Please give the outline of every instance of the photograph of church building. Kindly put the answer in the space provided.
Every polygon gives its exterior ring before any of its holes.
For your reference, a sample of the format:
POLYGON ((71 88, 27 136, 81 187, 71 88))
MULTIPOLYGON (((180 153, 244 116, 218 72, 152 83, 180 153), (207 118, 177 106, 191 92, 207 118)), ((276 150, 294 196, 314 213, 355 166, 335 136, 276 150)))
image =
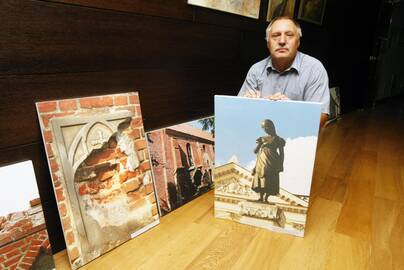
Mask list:
POLYGON ((214 157, 214 140, 212 132, 207 130, 203 130, 203 125, 207 124, 208 129, 213 126, 207 123, 213 123, 213 117, 176 125, 146 133, 150 154, 150 158, 152 165, 152 169, 155 181, 161 215, 166 214, 204 193, 212 188, 212 173, 214 157))

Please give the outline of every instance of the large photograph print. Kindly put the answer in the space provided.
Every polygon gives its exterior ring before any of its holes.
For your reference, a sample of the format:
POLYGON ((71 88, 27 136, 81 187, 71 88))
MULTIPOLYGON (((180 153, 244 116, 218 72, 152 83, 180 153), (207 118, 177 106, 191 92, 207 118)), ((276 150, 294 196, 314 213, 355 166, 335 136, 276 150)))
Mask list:
POLYGON ((147 138, 154 177, 158 198, 158 202, 161 215, 164 215, 187 203, 202 194, 208 191, 213 187, 212 182, 212 177, 214 161, 214 117, 209 117, 160 129, 152 131, 147 133, 147 138))
POLYGON ((53 183, 71 266, 74 269, 85 264, 126 241, 159 223, 158 213, 151 171, 138 94, 134 93, 119 94, 40 102, 36 104, 53 183))
POLYGON ((273 19, 277 17, 283 16, 287 16, 292 18, 294 17, 295 1, 296 0, 269 0, 268 4, 267 21, 271 21, 273 19))
POLYGON ((188 4, 209 8, 236 14, 257 19, 259 18, 260 0, 202 0, 188 0, 188 4))
POLYGON ((316 24, 321 25, 322 25, 323 20, 326 6, 326 0, 301 0, 299 8, 298 19, 316 24))
POLYGON ((46 227, 45 220, 34 171, 33 165, 31 161, 26 161, 0 167, 0 269, 34 269, 49 270, 55 268, 52 252, 46 227))
POLYGON ((303 237, 305 227, 317 141, 321 108, 319 103, 314 103, 290 101, 271 101, 263 99, 254 99, 238 97, 215 96, 215 143, 216 153, 214 177, 215 191, 215 217, 229 219, 242 223, 303 237))

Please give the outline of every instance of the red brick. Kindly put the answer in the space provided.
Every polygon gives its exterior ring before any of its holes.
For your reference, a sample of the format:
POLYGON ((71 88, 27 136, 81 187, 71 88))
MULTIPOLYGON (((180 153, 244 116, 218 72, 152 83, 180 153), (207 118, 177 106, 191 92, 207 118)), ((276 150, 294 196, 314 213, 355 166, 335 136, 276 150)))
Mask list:
POLYGON ((128 171, 125 170, 125 171, 120 172, 119 176, 120 182, 121 183, 125 182, 128 178, 128 171))
POLYGON ((95 181, 92 181, 88 183, 87 186, 90 194, 94 194, 98 192, 100 188, 99 183, 95 181))
POLYGON ((115 150, 116 156, 118 158, 128 157, 127 156, 123 151, 122 152, 120 148, 116 148, 115 150))
POLYGON ((140 187, 140 183, 137 178, 126 181, 123 185, 123 188, 126 193, 136 190, 140 187))
POLYGON ((130 104, 139 104, 139 99, 138 95, 130 95, 129 98, 130 104))
POLYGON ((124 96, 115 96, 114 99, 114 105, 118 106, 127 105, 128 105, 128 98, 125 94, 124 96))
POLYGON ((36 198, 32 200, 29 201, 31 202, 29 202, 31 207, 33 207, 41 204, 41 202, 40 198, 36 198))
POLYGON ((115 171, 113 170, 108 170, 110 171, 105 171, 100 173, 98 177, 99 181, 105 181, 112 178, 115 174, 115 171))
POLYGON ((87 186, 84 182, 84 184, 81 184, 80 188, 79 186, 79 193, 82 197, 83 196, 89 193, 89 191, 87 186))
POLYGON ((100 184, 100 189, 111 189, 114 183, 114 181, 115 180, 112 179, 102 182, 102 184, 100 184))
POLYGON ((141 109, 140 105, 135 107, 136 115, 136 116, 140 117, 142 114, 141 113, 141 109))
POLYGON ((18 265, 18 263, 13 264, 15 265, 10 266, 9 270, 16 270, 16 269, 18 265))
POLYGON ((75 241, 74 234, 70 231, 71 232, 67 232, 66 235, 66 242, 68 245, 72 245, 74 242, 75 241))
POLYGON ((31 269, 31 266, 33 265, 23 263, 19 263, 21 264, 18 264, 18 268, 20 269, 27 270, 31 269))
POLYGON ((45 131, 44 134, 44 139, 47 143, 51 143, 53 140, 53 136, 51 131, 45 131))
POLYGON ((5 261, 5 256, 1 255, 0 256, 0 264, 5 261))
POLYGON ((131 125, 132 129, 141 128, 143 125, 143 121, 141 117, 136 117, 138 118, 133 118, 131 122, 131 125))
POLYGON ((42 241, 37 239, 33 239, 31 242, 31 245, 39 245, 39 247, 42 243, 42 241))
POLYGON ((63 190, 64 189, 60 188, 55 190, 56 192, 56 197, 57 201, 61 201, 65 200, 64 193, 63 194, 63 190))
POLYGON ((2 246, 13 241, 15 239, 9 234, 5 235, 0 236, 0 246, 2 246))
POLYGON ((113 101, 112 97, 106 96, 102 97, 95 97, 83 98, 79 100, 81 108, 95 108, 102 107, 111 106, 113 105, 113 101))
POLYGON ((153 184, 151 183, 147 184, 145 186, 146 195, 147 193, 148 195, 152 193, 153 193, 153 184))
POLYGON ((22 260, 22 262, 29 264, 33 264, 33 263, 35 260, 35 258, 28 257, 24 257, 22 260))
POLYGON ((143 172, 149 171, 151 167, 150 166, 150 162, 148 161, 141 163, 139 169, 143 172))
POLYGON ((36 252, 40 250, 41 246, 42 245, 31 245, 29 251, 32 252, 36 252))
POLYGON ((122 157, 120 160, 120 162, 125 169, 126 167, 127 161, 127 157, 122 157))
POLYGON ((43 242, 41 245, 43 247, 47 249, 50 247, 49 239, 47 239, 44 241, 43 242))
POLYGON ((23 241, 19 241, 2 247, 0 249, 0 254, 4 254, 12 250, 20 247, 24 244, 23 241))
POLYGON ((52 112, 56 110, 57 105, 55 101, 50 101, 52 102, 42 102, 38 103, 37 107, 39 112, 42 113, 48 112, 52 112))
POLYGON ((64 203, 60 203, 59 206, 60 215, 63 217, 66 216, 67 212, 66 205, 64 203))
POLYGON ((127 174, 128 178, 133 178, 138 176, 139 174, 140 173, 136 170, 134 171, 128 171, 127 174))
POLYGON ((46 143, 46 152, 48 157, 52 157, 54 156, 52 148, 50 143, 46 143))
POLYGON ((141 137, 141 133, 139 128, 135 128, 137 129, 133 129, 130 133, 129 135, 134 139, 139 139, 141 137))
POLYGON ((116 154, 114 149, 103 149, 103 150, 96 152, 95 152, 88 157, 85 162, 86 164, 90 166, 98 164, 116 158, 116 154))
POLYGON ((67 230, 71 229, 71 221, 69 217, 65 217, 67 218, 62 219, 63 229, 66 230, 67 230))
POLYGON ((141 140, 137 140, 135 143, 135 146, 138 151, 146 148, 147 146, 146 140, 144 139, 139 139, 141 140))
POLYGON ((62 111, 72 111, 77 110, 77 105, 76 100, 61 100, 63 101, 59 101, 59 109, 62 111))
POLYGON ((11 265, 15 264, 20 260, 21 256, 22 255, 18 256, 4 262, 4 266, 6 267, 10 267, 11 265))
POLYGON ((6 258, 9 259, 16 256, 20 254, 22 252, 18 249, 15 249, 7 253, 6 254, 6 258))
POLYGON ((57 172, 59 169, 58 165, 55 159, 53 158, 49 160, 50 164, 50 168, 52 172, 57 172))
POLYGON ((35 249, 37 250, 32 251, 34 250, 30 250, 24 255, 27 257, 35 258, 39 253, 39 249, 35 249))
POLYGON ((69 251, 68 251, 71 262, 72 262, 77 259, 80 255, 79 251, 77 247, 73 247, 75 248, 69 249, 69 251))

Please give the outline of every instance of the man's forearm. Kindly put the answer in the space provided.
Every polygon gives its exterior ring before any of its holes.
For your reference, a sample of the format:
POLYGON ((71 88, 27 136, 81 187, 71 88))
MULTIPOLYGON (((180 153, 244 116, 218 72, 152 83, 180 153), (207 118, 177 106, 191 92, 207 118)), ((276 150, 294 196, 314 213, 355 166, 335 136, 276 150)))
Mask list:
POLYGON ((320 128, 324 127, 325 124, 328 119, 328 114, 324 113, 321 113, 320 122, 320 128))

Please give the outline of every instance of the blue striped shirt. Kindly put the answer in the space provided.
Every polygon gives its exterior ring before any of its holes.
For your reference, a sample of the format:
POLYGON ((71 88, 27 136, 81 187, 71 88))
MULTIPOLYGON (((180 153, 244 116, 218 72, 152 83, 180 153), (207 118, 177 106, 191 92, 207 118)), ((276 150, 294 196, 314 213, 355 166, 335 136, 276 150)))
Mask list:
POLYGON ((329 106, 330 98, 327 73, 321 62, 315 58, 301 52, 297 52, 296 56, 291 66, 282 73, 279 72, 273 67, 271 57, 269 57, 253 65, 250 69, 238 95, 243 97, 248 89, 259 91, 262 98, 279 92, 285 95, 291 100, 310 101, 322 103, 322 112, 329 114, 329 106))

